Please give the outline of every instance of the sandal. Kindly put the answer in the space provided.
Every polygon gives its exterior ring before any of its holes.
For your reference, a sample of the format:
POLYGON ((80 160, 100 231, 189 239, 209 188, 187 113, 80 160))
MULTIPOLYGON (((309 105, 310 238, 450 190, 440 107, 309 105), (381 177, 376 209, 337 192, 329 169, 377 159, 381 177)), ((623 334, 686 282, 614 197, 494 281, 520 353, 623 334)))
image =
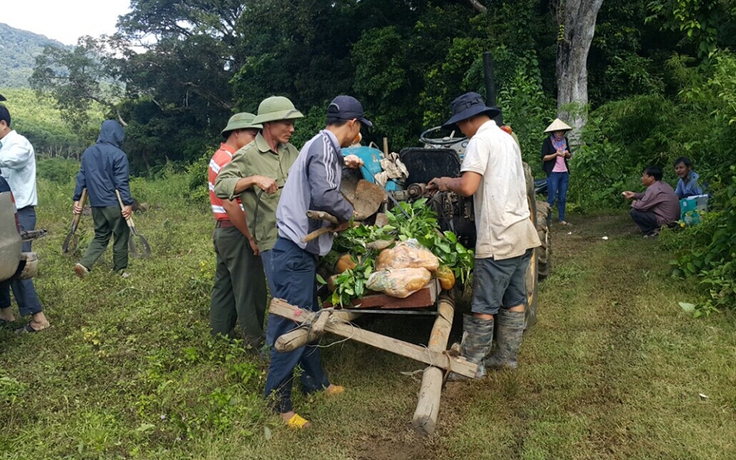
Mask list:
POLYGON ((302 429, 307 428, 311 425, 309 421, 297 414, 294 414, 287 422, 286 420, 286 425, 291 428, 298 429, 302 429))

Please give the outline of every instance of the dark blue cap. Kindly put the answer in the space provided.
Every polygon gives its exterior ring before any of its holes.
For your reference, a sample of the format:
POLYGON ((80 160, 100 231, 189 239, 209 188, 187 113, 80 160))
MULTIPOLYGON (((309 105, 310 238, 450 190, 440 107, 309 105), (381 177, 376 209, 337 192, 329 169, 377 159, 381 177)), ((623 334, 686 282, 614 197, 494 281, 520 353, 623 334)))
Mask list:
POLYGON ((448 121, 444 123, 442 127, 446 129, 453 129, 456 123, 482 113, 486 114, 492 119, 498 115, 502 111, 495 107, 490 107, 486 106, 484 101, 480 94, 473 92, 468 92, 455 99, 451 104, 451 108, 453 115, 448 121))
POLYGON ((327 114, 327 118, 334 118, 342 120, 347 120, 356 119, 369 128, 374 124, 364 117, 364 113, 362 105, 357 99, 351 96, 342 95, 333 99, 328 107, 327 114))

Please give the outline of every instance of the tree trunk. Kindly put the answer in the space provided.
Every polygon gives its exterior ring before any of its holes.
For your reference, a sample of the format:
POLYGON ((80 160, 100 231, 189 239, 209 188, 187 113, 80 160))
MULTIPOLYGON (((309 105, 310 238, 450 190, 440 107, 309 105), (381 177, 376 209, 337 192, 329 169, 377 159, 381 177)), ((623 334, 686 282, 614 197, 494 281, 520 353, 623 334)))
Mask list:
POLYGON ((470 3, 474 9, 480 13, 485 14, 487 11, 487 7, 484 5, 478 0, 469 0, 470 3))
POLYGON ((560 29, 556 67, 556 73, 558 93, 558 116, 572 126, 571 140, 574 144, 579 137, 580 131, 587 122, 586 107, 588 103, 587 76, 587 58, 594 34, 597 15, 603 0, 560 0, 557 13, 560 29))

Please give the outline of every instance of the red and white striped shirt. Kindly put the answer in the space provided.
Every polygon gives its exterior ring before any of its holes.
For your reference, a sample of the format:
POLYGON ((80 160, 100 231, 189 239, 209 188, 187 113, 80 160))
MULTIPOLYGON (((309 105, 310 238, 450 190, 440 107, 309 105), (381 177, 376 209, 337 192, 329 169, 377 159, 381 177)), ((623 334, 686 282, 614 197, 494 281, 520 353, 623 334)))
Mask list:
MULTIPOLYGON (((208 177, 209 193, 212 210, 216 220, 230 220, 223 206, 223 200, 219 198, 215 195, 215 184, 217 176, 222 168, 231 161, 232 157, 236 150, 228 144, 222 143, 219 149, 215 153, 210 161, 208 169, 208 177)), ((236 198, 241 209, 245 213, 240 198, 236 198)))

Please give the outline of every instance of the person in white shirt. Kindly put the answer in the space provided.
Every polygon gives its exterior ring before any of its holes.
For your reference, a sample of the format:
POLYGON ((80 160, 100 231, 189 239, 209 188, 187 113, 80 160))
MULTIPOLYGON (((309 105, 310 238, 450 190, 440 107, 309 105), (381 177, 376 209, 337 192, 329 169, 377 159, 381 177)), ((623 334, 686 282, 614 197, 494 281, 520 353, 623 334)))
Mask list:
POLYGON ((477 379, 485 376, 485 368, 516 368, 518 350, 521 343, 527 299, 525 274, 535 247, 541 244, 530 216, 526 193, 526 185, 520 149, 513 137, 499 127, 492 118, 500 113, 500 109, 487 107, 479 94, 470 91, 452 102, 453 116, 442 126, 449 129, 456 126, 470 139, 461 168, 461 176, 457 178, 443 177, 431 180, 428 188, 443 191, 451 191, 463 196, 473 196, 477 237, 473 279, 472 314, 464 317, 464 331, 461 346, 462 355, 470 361, 479 364, 477 379), (494 316, 497 329, 496 351, 490 358, 485 359, 491 350, 494 331, 494 316))
MULTIPOLYGON (((34 149, 28 140, 11 128, 11 116, 9 110, 4 106, 0 104, 0 173, 7 181, 14 195, 18 219, 21 230, 28 231, 35 229, 36 220, 35 207, 37 203, 36 178, 36 166, 34 149)), ((11 300, 10 293, 11 287, 19 309, 21 316, 31 316, 31 320, 23 327, 16 330, 17 333, 36 332, 47 329, 50 325, 44 314, 32 280, 26 279, 0 283, 0 324, 9 324, 14 322, 15 318, 11 311, 11 300)), ((22 248, 23 252, 31 252, 31 242, 24 242, 22 248)))

